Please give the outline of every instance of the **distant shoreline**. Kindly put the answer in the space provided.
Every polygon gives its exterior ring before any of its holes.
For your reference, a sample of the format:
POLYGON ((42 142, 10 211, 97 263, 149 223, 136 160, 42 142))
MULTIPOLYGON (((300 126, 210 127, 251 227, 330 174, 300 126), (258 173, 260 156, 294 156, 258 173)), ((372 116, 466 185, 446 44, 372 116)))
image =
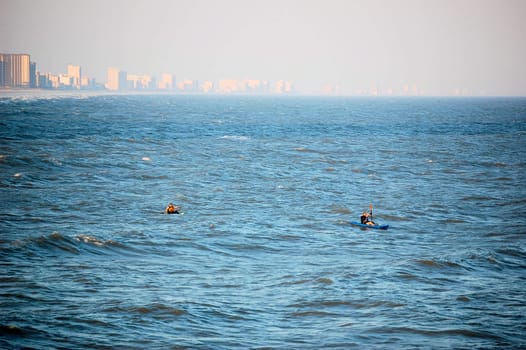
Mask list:
POLYGON ((376 99, 423 99, 436 98, 469 99, 476 99, 513 98, 526 98, 526 95, 490 95, 486 96, 478 95, 379 95, 381 96, 367 95, 327 94, 303 93, 278 94, 236 93, 213 93, 191 92, 168 91, 156 90, 143 91, 137 90, 108 90, 104 89, 84 90, 71 90, 31 88, 0 88, 0 98, 5 97, 22 97, 26 96, 37 97, 67 97, 80 96, 84 97, 99 96, 135 96, 137 95, 182 96, 225 97, 276 97, 280 98, 295 97, 353 98, 376 99))

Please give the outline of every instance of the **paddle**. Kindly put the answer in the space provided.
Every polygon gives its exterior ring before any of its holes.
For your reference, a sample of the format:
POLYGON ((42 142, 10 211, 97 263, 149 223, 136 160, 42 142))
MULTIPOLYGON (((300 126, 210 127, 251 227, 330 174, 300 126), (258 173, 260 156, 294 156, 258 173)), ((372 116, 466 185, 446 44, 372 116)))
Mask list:
POLYGON ((374 205, 370 204, 370 221, 373 222, 374 222, 373 219, 373 206, 374 205))

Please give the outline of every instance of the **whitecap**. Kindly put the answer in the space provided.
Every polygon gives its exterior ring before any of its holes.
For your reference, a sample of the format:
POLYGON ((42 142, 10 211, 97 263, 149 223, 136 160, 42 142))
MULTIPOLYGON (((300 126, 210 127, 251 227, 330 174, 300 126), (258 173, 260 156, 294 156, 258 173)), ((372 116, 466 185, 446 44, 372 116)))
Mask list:
POLYGON ((90 243, 99 246, 104 246, 104 242, 92 236, 86 235, 81 234, 76 237, 77 241, 81 241, 85 243, 90 243))
POLYGON ((297 147, 293 149, 298 152, 314 153, 317 151, 304 147, 297 147))
POLYGON ((53 157, 49 159, 52 164, 57 166, 61 166, 64 164, 58 159, 53 157))
POLYGON ((247 136, 237 135, 224 135, 226 136, 222 136, 221 139, 235 140, 238 141, 245 141, 249 139, 247 136))
POLYGON ((14 177, 18 178, 22 177, 23 174, 21 173, 17 173, 13 175, 15 176, 14 177))
POLYGON ((148 157, 144 156, 146 157, 142 157, 142 160, 148 162, 152 160, 150 159, 152 158, 148 157))

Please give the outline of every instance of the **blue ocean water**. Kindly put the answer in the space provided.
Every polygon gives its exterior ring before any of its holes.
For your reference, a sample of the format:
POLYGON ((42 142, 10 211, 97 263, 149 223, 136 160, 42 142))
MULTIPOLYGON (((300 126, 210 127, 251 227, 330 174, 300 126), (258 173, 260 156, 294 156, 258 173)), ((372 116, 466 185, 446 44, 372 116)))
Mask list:
POLYGON ((45 96, 17 94, 0 98, 0 347, 47 349, 123 348, 132 349, 347 349, 351 348, 518 349, 526 347, 526 98, 389 98, 111 95, 91 96, 81 95, 45 96), (349 225, 371 204, 376 222, 391 225, 387 231, 368 230, 349 225), (182 207, 183 215, 161 214, 170 201, 182 207))

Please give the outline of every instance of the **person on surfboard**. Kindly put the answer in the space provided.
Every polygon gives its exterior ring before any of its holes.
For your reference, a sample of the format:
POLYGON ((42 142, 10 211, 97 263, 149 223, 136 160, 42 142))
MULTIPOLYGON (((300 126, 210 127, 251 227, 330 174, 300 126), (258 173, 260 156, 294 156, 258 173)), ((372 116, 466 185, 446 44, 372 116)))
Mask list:
POLYGON ((180 214, 180 207, 178 206, 176 206, 172 203, 171 203, 166 207, 165 212, 167 214, 180 214))

